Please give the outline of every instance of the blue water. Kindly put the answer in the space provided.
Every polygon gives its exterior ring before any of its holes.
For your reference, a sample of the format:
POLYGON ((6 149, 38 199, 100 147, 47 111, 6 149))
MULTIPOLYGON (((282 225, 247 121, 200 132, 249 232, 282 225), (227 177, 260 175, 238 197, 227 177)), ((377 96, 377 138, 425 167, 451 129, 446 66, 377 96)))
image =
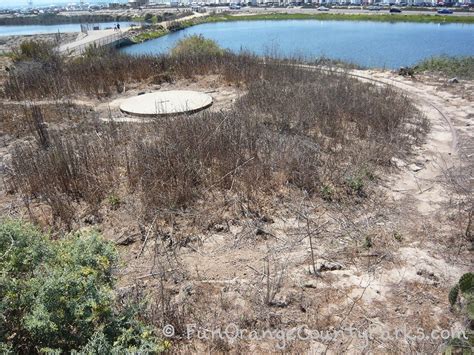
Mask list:
MULTIPOLYGON (((43 34, 60 32, 64 33, 69 32, 80 32, 81 30, 80 24, 58 24, 56 25, 29 25, 7 26, 0 26, 0 36, 21 35, 43 34)), ((118 23, 120 23, 122 29, 128 28, 134 22, 104 22, 106 23, 89 24, 92 25, 98 25, 101 29, 112 28, 118 23)))
POLYGON ((321 56, 348 61, 367 67, 380 67, 395 68, 414 64, 428 57, 440 55, 474 55, 474 24, 395 23, 356 21, 281 20, 279 21, 245 21, 222 23, 212 23, 195 26, 146 42, 121 49, 126 53, 137 54, 164 53, 174 46, 179 39, 190 35, 199 34, 216 41, 223 47, 235 51, 246 50, 259 54, 276 53, 281 56, 313 58, 321 56))

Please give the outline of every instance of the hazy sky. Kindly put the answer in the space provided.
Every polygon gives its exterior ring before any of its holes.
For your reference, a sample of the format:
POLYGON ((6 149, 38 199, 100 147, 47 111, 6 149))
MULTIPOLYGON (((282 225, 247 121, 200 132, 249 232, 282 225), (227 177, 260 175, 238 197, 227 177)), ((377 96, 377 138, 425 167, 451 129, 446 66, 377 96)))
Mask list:
MULTIPOLYGON (((13 8, 11 7, 17 8, 27 6, 29 0, 0 0, 0 8, 13 8)), ((33 0, 33 4, 36 6, 41 6, 57 4, 64 4, 75 3, 79 4, 80 0, 33 0)), ((84 3, 98 3, 119 2, 126 3, 128 0, 84 0, 84 3)))

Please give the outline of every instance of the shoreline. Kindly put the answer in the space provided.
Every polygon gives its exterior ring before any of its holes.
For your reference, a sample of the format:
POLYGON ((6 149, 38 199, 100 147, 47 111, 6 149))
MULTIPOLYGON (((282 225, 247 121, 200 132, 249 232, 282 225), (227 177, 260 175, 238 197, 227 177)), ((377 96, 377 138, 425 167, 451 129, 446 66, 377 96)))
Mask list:
POLYGON ((130 42, 127 46, 141 43, 162 37, 172 32, 176 32, 190 27, 208 23, 247 21, 274 21, 297 20, 336 21, 390 22, 389 23, 403 22, 445 24, 451 23, 460 24, 474 24, 474 16, 461 16, 449 17, 437 14, 429 15, 420 15, 412 14, 408 15, 390 14, 341 14, 319 13, 312 14, 306 13, 281 13, 273 12, 264 14, 254 13, 250 14, 242 13, 232 14, 226 13, 205 15, 203 16, 181 21, 179 19, 174 21, 175 25, 172 30, 158 26, 145 30, 130 37, 130 42))
MULTIPOLYGON (((318 12, 317 8, 299 8, 295 9, 279 8, 245 7, 240 11, 230 10, 226 7, 207 7, 207 16, 226 17, 228 21, 237 18, 252 20, 256 17, 263 19, 299 19, 344 20, 402 22, 464 23, 469 24, 474 23, 474 11, 457 11, 453 14, 445 15, 439 14, 434 11, 411 9, 404 9, 402 13, 389 13, 386 8, 376 12, 365 9, 347 9, 331 8, 329 12, 318 12)), ((138 13, 114 12, 97 14, 70 14, 64 13, 46 16, 42 15, 36 16, 10 17, 0 16, 0 26, 43 25, 54 25, 84 23, 111 22, 136 21, 143 21, 147 13, 156 16, 172 17, 180 14, 179 10, 171 9, 145 9, 138 13)), ((183 11, 190 11, 186 7, 183 11)))
MULTIPOLYGON (((195 14, 193 18, 177 18, 162 22, 156 23, 150 23, 148 28, 137 28, 132 30, 128 37, 128 40, 122 47, 130 46, 163 37, 173 32, 183 30, 189 27, 210 23, 248 21, 277 21, 300 20, 333 21, 379 22, 384 22, 395 23, 399 22, 406 23, 413 22, 411 23, 456 24, 461 24, 474 25, 474 16, 448 16, 436 14, 401 14, 379 13, 328 13, 278 12, 270 10, 272 12, 244 12, 230 13, 226 11, 221 13, 195 14)), ((39 35, 17 35, 15 36, 0 36, 0 40, 8 38, 25 39, 34 37, 39 35)), ((252 8, 248 10, 256 10, 252 8)))
POLYGON ((243 21, 268 20, 316 20, 339 21, 357 21, 390 22, 404 22, 427 23, 455 23, 474 24, 474 16, 455 16, 451 17, 437 14, 395 14, 387 13, 363 14, 359 13, 349 14, 327 13, 281 13, 273 12, 266 14, 255 13, 253 14, 239 14, 233 15, 229 14, 217 15, 218 20, 212 20, 207 22, 243 21))

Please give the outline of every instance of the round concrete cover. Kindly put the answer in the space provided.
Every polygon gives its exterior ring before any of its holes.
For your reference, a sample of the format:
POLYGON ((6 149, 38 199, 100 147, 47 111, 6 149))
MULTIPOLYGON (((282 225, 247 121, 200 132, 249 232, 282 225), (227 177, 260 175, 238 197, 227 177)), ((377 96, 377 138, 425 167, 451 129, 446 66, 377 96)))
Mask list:
POLYGON ((125 100, 120 106, 121 111, 134 115, 143 116, 170 115, 195 112, 206 108, 212 105, 212 97, 204 93, 194 91, 176 90, 171 91, 162 91, 136 96, 125 100))

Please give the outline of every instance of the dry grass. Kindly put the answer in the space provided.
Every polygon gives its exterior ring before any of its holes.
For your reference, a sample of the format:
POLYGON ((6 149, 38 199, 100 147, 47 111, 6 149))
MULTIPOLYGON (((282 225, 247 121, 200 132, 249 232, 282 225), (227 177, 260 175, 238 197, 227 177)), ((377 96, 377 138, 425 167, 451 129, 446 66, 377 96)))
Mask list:
MULTIPOLYGON (((123 263, 117 273, 122 288, 117 291, 124 297, 150 301, 143 317, 158 328, 171 323, 176 331, 171 351, 194 352, 215 351, 268 352, 277 350, 276 342, 230 342, 220 339, 186 341, 186 323, 205 328, 225 328, 230 322, 249 330, 286 329, 303 325, 322 330, 353 323, 361 331, 377 320, 390 329, 400 326, 446 327, 455 317, 448 313, 447 291, 450 286, 442 263, 424 253, 415 253, 412 242, 427 248, 433 243, 451 245, 457 235, 439 234, 444 220, 417 215, 410 200, 389 201, 384 191, 372 187, 387 182, 386 172, 394 155, 408 161, 411 148, 422 140, 427 129, 427 121, 402 93, 380 86, 363 83, 337 71, 311 71, 293 66, 299 62, 261 61, 249 55, 151 57, 131 58, 113 54, 90 53, 89 57, 80 59, 74 69, 71 62, 58 62, 63 71, 51 84, 29 81, 28 68, 42 72, 41 64, 28 64, 21 79, 16 69, 9 77, 12 98, 44 99, 30 106, 7 101, 0 112, 8 116, 9 131, 29 136, 9 151, 7 184, 33 210, 39 205, 65 228, 76 229, 92 222, 119 245, 123 263), (185 86, 201 75, 210 75, 220 86, 238 86, 243 95, 230 107, 186 116, 159 118, 147 123, 103 123, 64 103, 87 97, 117 96, 124 89, 150 87, 162 81, 177 81, 176 87, 185 86), (342 265, 342 270, 313 273, 322 260, 342 265), (425 268, 436 276, 437 282, 425 276, 425 268), (41 86, 52 88, 42 96, 37 89, 41 86), (9 111, 16 107, 17 116, 10 119, 9 111)), ((350 338, 324 341, 330 352, 348 352, 357 346, 381 354, 391 349, 433 352, 440 342, 424 341, 405 344, 376 338, 367 346, 350 338)), ((314 343, 290 342, 285 350, 297 352, 317 351, 314 343)), ((445 249, 442 255, 452 255, 457 251, 445 249)))
POLYGON ((35 98, 41 94, 57 97, 76 92, 94 96, 107 95, 132 82, 190 77, 196 74, 219 74, 223 81, 243 86, 248 91, 231 110, 224 112, 206 112, 191 116, 183 116, 134 127, 123 127, 98 124, 91 130, 63 130, 60 135, 46 131, 41 123, 41 111, 36 109, 32 127, 40 143, 17 146, 12 155, 11 189, 29 198, 33 197, 50 205, 54 214, 70 226, 75 218, 73 203, 86 203, 89 211, 98 211, 101 203, 107 195, 119 190, 137 197, 144 220, 151 220, 158 210, 189 208, 198 200, 212 199, 212 193, 236 194, 257 202, 261 197, 274 195, 280 189, 299 189, 310 195, 338 201, 363 198, 377 171, 388 165, 392 156, 406 154, 414 142, 422 137, 426 126, 426 120, 403 95, 390 89, 362 83, 343 74, 332 72, 312 72, 274 61, 263 65, 255 58, 248 55, 149 57, 135 58, 112 54, 105 56, 94 56, 73 62, 58 61, 57 70, 47 71, 48 62, 19 68, 13 71, 5 87, 5 93, 12 98, 35 98))

